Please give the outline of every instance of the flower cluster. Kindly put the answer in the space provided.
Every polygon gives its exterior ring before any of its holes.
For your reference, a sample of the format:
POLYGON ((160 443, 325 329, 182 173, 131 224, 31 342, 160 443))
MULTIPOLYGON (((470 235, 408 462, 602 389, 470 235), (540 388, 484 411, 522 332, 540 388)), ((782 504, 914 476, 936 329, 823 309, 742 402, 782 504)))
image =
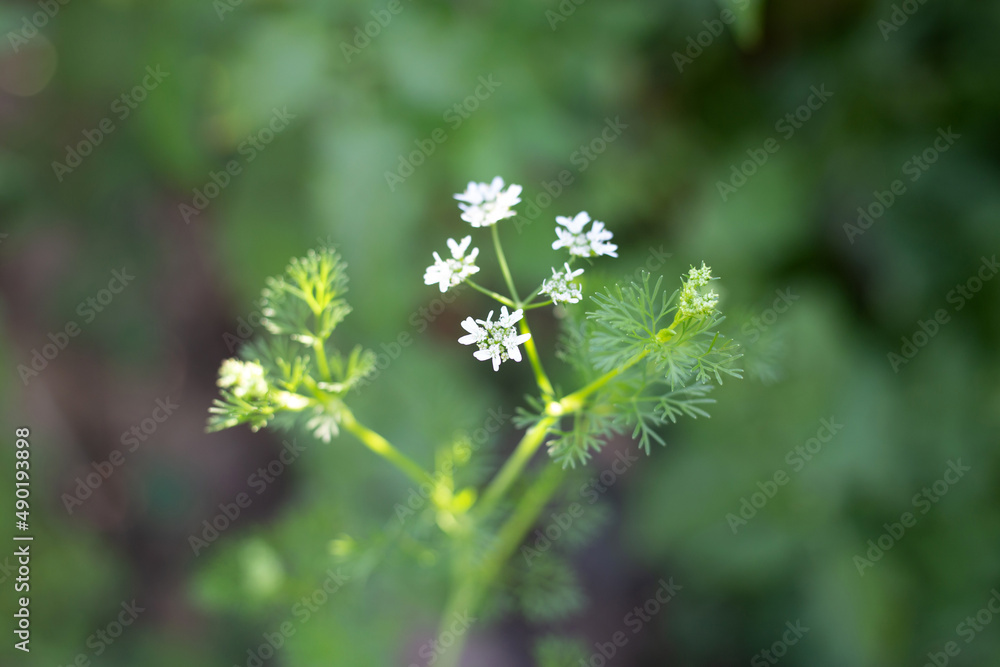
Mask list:
POLYGON ((457 341, 464 345, 477 345, 478 349, 474 354, 475 358, 484 361, 492 360, 495 371, 499 370, 501 362, 511 359, 518 363, 522 359, 519 346, 531 338, 530 334, 518 334, 514 326, 523 318, 523 311, 519 309, 508 314, 507 306, 502 306, 499 320, 492 322, 494 311, 490 311, 486 320, 475 320, 469 316, 461 325, 469 333, 457 341))
MULTIPOLYGON (((537 295, 546 295, 554 305, 579 303, 583 297, 582 286, 573 280, 583 274, 583 269, 572 270, 569 262, 564 263, 564 270, 552 269, 552 277, 546 279, 524 302, 518 298, 494 227, 493 240, 511 299, 478 285, 469 278, 481 270, 476 264, 479 248, 470 248, 473 239, 468 235, 458 242, 453 239, 447 241, 451 256, 443 259, 437 252, 433 253, 434 263, 425 270, 424 284, 437 285, 443 293, 463 282, 503 303, 500 319, 493 323, 493 310, 485 321, 468 318, 462 323, 468 334, 459 340, 464 344, 476 344, 480 348, 474 355, 477 359, 493 361, 494 369, 498 370, 501 363, 510 359, 521 361, 521 353, 517 347, 530 339, 530 333, 517 334, 513 326, 523 318, 523 309, 547 304, 532 304, 537 295)), ((515 216, 514 206, 520 202, 521 186, 516 184, 506 185, 502 177, 497 176, 490 182, 470 182, 464 192, 454 195, 461 211, 461 218, 475 228, 493 227, 500 221, 515 216)), ((611 243, 613 235, 601 221, 592 221, 587 212, 581 212, 572 217, 557 217, 557 239, 552 245, 553 249, 567 248, 572 260, 577 257, 617 256, 617 246, 611 243)))
POLYGON ((250 400, 265 398, 268 392, 268 387, 263 368, 258 362, 245 362, 230 358, 224 361, 221 366, 217 383, 220 388, 227 389, 238 398, 250 400))
POLYGON ((516 215, 512 207, 520 202, 519 196, 522 190, 521 185, 511 184, 505 191, 503 178, 496 176, 490 184, 470 182, 464 193, 454 195, 455 199, 460 201, 459 207, 463 211, 461 218, 475 227, 485 227, 493 225, 502 220, 516 215))
POLYGON ((556 227, 558 240, 553 243, 553 249, 564 247, 568 248, 571 256, 590 257, 606 255, 617 258, 617 245, 608 243, 613 237, 612 233, 605 228, 604 223, 595 220, 590 230, 586 232, 582 231, 592 221, 587 212, 583 211, 573 217, 557 216, 556 221, 566 229, 556 227))
POLYGON ((680 294, 679 309, 680 314, 685 317, 703 317, 712 313, 718 302, 718 294, 713 290, 703 293, 698 289, 708 285, 713 278, 711 274, 711 268, 703 263, 700 269, 691 267, 688 278, 684 283, 680 294))
POLYGON ((579 283, 573 283, 573 279, 583 274, 584 269, 571 270, 569 263, 564 263, 565 271, 561 271, 552 268, 553 278, 544 280, 540 293, 549 295, 554 304, 567 303, 578 303, 582 298, 582 289, 579 283))
POLYGON ((471 243, 471 236, 466 236, 460 243, 456 243, 454 239, 448 239, 447 243, 451 253, 451 258, 443 260, 437 252, 433 253, 435 264, 427 268, 424 277, 424 281, 426 285, 438 284, 442 293, 461 283, 467 278, 481 270, 474 264, 480 250, 475 247, 467 257, 465 253, 471 243))

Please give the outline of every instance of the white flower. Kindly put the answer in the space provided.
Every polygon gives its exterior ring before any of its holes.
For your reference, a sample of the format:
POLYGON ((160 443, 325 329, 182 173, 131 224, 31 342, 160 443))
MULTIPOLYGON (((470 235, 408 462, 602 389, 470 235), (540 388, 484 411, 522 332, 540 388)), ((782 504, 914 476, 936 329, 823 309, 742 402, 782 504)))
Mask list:
POLYGON ((496 176, 490 184, 484 183, 469 182, 465 193, 453 195, 455 199, 460 201, 459 207, 463 211, 461 218, 469 223, 474 227, 485 227, 493 225, 499 221, 517 215, 511 208, 520 202, 519 196, 522 190, 522 186, 511 184, 505 191, 503 178, 496 176))
POLYGON ((474 264, 480 249, 474 248, 468 256, 463 255, 471 243, 471 236, 466 236, 459 244, 452 239, 448 239, 447 243, 451 252, 452 258, 443 260, 437 252, 433 253, 435 264, 427 268, 424 277, 425 285, 439 284, 442 293, 464 281, 467 277, 477 273, 480 269, 474 264))
POLYGON ((592 219, 584 210, 573 217, 557 216, 555 221, 567 229, 556 227, 558 239, 552 246, 554 250, 563 247, 568 248, 571 255, 583 257, 589 257, 606 255, 617 258, 617 245, 606 242, 612 240, 613 234, 605 228, 604 223, 595 220, 590 230, 586 232, 582 231, 592 219))
POLYGON ((584 273, 583 269, 572 271, 568 263, 564 263, 565 271, 558 271, 552 267, 553 277, 543 281, 541 293, 549 295, 554 303, 578 303, 582 297, 581 285, 570 281, 584 273))
POLYGON ((707 286, 712 279, 711 268, 703 263, 701 269, 691 268, 688 279, 682 286, 678 308, 681 315, 685 317, 703 317, 711 314, 718 302, 718 295, 713 289, 703 294, 697 288, 707 286))
POLYGON ((507 306, 502 306, 499 320, 492 322, 494 311, 490 311, 486 320, 474 320, 470 317, 462 322, 462 327, 470 333, 458 340, 463 345, 477 345, 479 349, 474 354, 475 358, 484 361, 492 359, 494 370, 498 372, 501 362, 511 359, 519 363, 522 357, 518 346, 530 339, 530 334, 517 335, 515 324, 523 318, 523 311, 520 309, 508 314, 507 306))
POLYGON ((227 359, 222 364, 219 371, 218 386, 222 388, 230 389, 233 395, 239 398, 254 399, 264 398, 268 391, 268 386, 264 376, 264 371, 261 365, 255 362, 243 362, 236 359, 227 359))

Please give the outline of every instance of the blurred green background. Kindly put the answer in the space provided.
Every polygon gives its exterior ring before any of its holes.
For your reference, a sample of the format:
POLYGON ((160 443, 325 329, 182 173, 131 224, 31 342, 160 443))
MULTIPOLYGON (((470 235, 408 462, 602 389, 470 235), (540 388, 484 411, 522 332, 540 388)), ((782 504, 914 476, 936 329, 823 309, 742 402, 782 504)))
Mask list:
MULTIPOLYGON (((455 343, 464 316, 483 316, 489 305, 471 292, 443 310, 420 278, 432 251, 467 232, 451 194, 498 174, 525 187, 519 216, 502 230, 515 275, 532 286, 550 273, 554 217, 586 210, 613 230, 622 257, 588 274, 589 291, 629 275, 657 253, 671 254, 660 270, 671 281, 703 259, 719 274, 730 332, 746 345, 747 378, 717 390, 712 420, 682 423, 665 434, 668 444, 620 477, 605 495, 611 518, 575 562, 589 603, 557 626, 531 626, 515 613, 474 629, 467 665, 529 665, 534 638, 553 628, 593 646, 624 628, 622 619, 670 577, 684 588, 609 664, 699 666, 766 665, 866 666, 997 663, 1000 629, 987 605, 1000 583, 998 282, 989 268, 1000 247, 998 4, 965 2, 769 1, 360 2, 55 0, 5 3, 0 10, 0 289, 3 295, 1 507, 13 507, 13 428, 32 428, 32 652, 13 651, 11 547, 0 547, 4 665, 254 665, 253 653, 287 621, 296 630, 263 665, 410 665, 433 632, 446 590, 421 542, 396 544, 308 615, 297 606, 337 570, 336 537, 373 540, 407 494, 407 483, 345 437, 325 445, 298 434, 303 453, 197 557, 190 541, 283 447, 273 432, 202 433, 218 364, 254 326, 259 288, 291 258, 329 239, 350 262, 353 313, 338 335, 396 357, 356 402, 359 415, 428 465, 436 442, 483 425, 490 409, 512 413, 532 384, 526 364, 495 375, 455 343), (116 449, 125 462, 71 513, 65 498, 116 449), (80 329, 36 376, 18 371, 71 321, 80 329), (145 611, 111 644, 97 637, 133 599, 145 611), (810 628, 794 645, 781 645, 787 622, 810 628), (826 444, 814 441, 825 418, 843 426, 826 444), (934 483, 958 460, 970 469, 952 483, 934 483), (117 295, 108 289, 115 270, 135 276, 117 295), (122 437, 135 426, 144 434, 131 452, 122 437), (179 406, 156 423, 157 399, 179 406), (916 523, 891 537, 906 511, 916 523), (414 340, 395 354, 401 333, 414 340)), ((538 312, 534 327, 543 356, 552 358, 558 318, 538 312)), ((579 475, 582 484, 634 445, 622 440, 579 475)), ((492 445, 507 452, 519 435, 508 422, 492 445)), ((558 381, 572 387, 572 373, 552 359, 558 381)))

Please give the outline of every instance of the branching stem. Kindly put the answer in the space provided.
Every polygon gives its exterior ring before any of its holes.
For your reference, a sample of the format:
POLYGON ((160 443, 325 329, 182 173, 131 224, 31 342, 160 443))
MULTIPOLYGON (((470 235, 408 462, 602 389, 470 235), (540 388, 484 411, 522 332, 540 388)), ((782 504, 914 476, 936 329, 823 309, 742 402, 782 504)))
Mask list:
POLYGON ((417 463, 394 447, 382 436, 358 422, 350 410, 343 406, 340 413, 340 423, 346 430, 350 432, 372 451, 381 456, 419 485, 430 484, 433 489, 436 485, 435 479, 417 463))

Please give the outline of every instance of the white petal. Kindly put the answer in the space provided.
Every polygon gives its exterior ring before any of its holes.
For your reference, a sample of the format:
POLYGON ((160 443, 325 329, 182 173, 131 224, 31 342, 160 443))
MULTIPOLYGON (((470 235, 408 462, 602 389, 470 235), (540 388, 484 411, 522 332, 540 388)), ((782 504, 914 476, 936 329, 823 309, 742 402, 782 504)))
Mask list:
POLYGON ((472 317, 468 317, 461 322, 461 326, 467 331, 472 334, 479 334, 481 330, 479 326, 475 322, 472 317))
POLYGON ((493 353, 489 350, 478 350, 474 352, 474 357, 481 361, 485 361, 494 357, 493 353))
POLYGON ((512 346, 508 346, 508 350, 507 350, 509 358, 517 362, 521 362, 522 358, 520 351, 517 347, 512 346))

